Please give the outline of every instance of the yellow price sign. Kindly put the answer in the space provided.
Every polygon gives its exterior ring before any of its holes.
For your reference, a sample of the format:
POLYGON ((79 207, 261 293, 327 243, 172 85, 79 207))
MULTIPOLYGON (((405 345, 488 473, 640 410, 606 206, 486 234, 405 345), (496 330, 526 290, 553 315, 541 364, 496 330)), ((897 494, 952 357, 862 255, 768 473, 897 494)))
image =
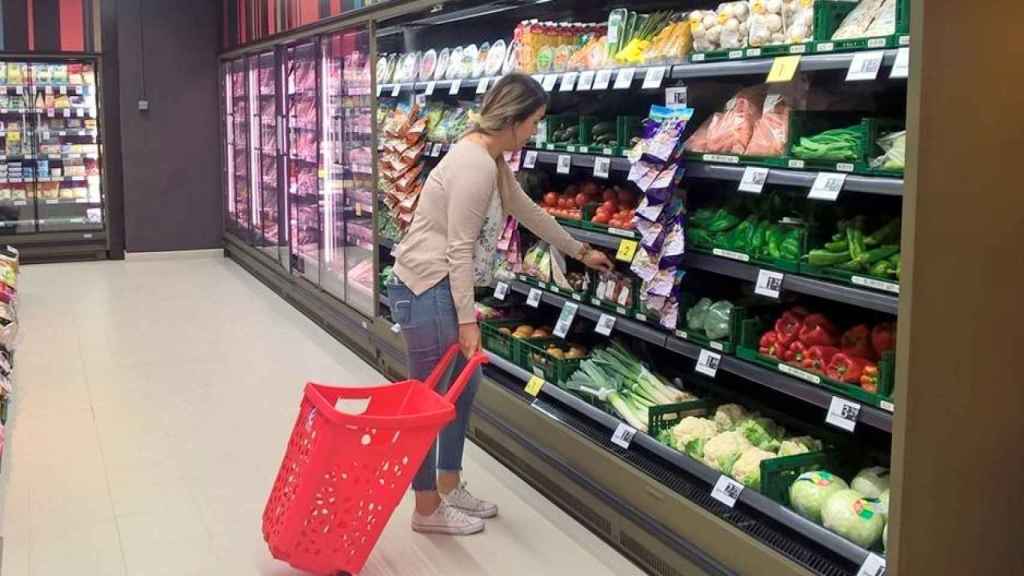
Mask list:
POLYGON ((527 383, 525 389, 526 393, 532 396, 537 397, 544 385, 544 381, 541 377, 533 376, 527 383))
POLYGON ((778 83, 789 82, 793 79, 801 61, 801 55, 792 55, 788 56, 781 56, 775 58, 767 79, 767 83, 778 83))
POLYGON ((635 256, 639 244, 633 240, 623 239, 620 243, 616 256, 617 259, 621 261, 631 263, 635 256))

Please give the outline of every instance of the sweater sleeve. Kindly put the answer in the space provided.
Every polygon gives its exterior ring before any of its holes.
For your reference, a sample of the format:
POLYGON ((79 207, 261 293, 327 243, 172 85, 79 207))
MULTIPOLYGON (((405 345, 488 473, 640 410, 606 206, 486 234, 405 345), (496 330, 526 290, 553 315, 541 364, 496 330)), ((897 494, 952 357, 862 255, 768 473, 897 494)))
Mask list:
POLYGON ((467 162, 464 169, 449 173, 444 183, 448 193, 447 219, 448 229, 446 254, 453 297, 459 324, 473 324, 476 319, 474 293, 473 258, 475 246, 481 231, 495 186, 495 167, 491 162, 467 162))
POLYGON ((515 217, 528 229, 540 238, 552 245, 566 255, 576 257, 584 245, 572 237, 552 216, 547 213, 528 196, 516 180, 507 164, 503 160, 499 162, 499 171, 501 178, 499 189, 504 210, 515 217))

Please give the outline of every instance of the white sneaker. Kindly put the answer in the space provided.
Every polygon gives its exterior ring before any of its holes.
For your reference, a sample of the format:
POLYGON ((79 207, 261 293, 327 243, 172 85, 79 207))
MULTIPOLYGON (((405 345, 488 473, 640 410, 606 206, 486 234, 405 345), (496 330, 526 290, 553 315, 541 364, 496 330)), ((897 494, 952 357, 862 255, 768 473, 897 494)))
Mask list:
POLYGON ((447 494, 442 494, 442 499, 449 505, 472 517, 484 519, 497 517, 498 513, 498 507, 494 504, 475 497, 469 493, 466 487, 466 483, 462 482, 459 487, 447 494))
POLYGON ((470 516, 447 503, 443 501, 438 508, 431 515, 421 515, 414 511, 412 521, 412 528, 415 532, 454 535, 468 535, 482 532, 486 526, 482 519, 470 516))

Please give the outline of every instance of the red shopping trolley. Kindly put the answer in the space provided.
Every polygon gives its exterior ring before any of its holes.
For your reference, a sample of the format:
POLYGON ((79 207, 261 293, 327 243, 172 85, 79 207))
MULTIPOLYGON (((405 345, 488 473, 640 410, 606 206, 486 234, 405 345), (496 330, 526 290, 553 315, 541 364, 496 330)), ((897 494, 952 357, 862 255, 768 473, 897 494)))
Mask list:
POLYGON ((460 351, 456 344, 446 353, 425 382, 414 380, 373 388, 336 388, 308 382, 298 417, 263 516, 263 535, 273 556, 299 570, 319 574, 359 573, 441 429, 455 418, 455 403, 476 369, 488 360, 482 353, 471 358, 443 397, 433 391, 460 351), (339 411, 336 407, 338 400, 367 400, 369 404, 361 415, 339 411))

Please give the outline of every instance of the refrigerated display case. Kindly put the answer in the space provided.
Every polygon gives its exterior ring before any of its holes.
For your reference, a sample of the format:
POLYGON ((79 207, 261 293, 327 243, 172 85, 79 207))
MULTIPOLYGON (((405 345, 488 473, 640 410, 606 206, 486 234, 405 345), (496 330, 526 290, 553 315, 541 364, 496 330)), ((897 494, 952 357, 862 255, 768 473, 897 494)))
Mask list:
POLYGON ((251 211, 250 152, 249 83, 248 64, 245 59, 237 59, 226 66, 225 95, 227 138, 226 148, 227 172, 227 215, 226 228, 247 241, 251 238, 251 211))
POLYGON ((278 71, 275 52, 268 52, 250 58, 251 73, 252 111, 252 166, 254 240, 256 247, 287 268, 288 260, 284 230, 281 224, 282 207, 284 203, 280 178, 281 168, 279 144, 278 71))
POLYGON ((323 288, 365 315, 370 316, 374 313, 374 185, 372 159, 372 122, 371 78, 369 66, 370 37, 367 28, 338 33, 327 38, 325 52, 327 76, 324 118, 328 119, 324 143, 329 175, 324 202, 324 233, 323 288))
POLYGON ((286 47, 285 52, 285 78, 287 89, 285 100, 285 111, 287 135, 286 174, 288 189, 289 246, 291 271, 316 285, 320 285, 321 237, 320 205, 322 185, 320 143, 319 89, 320 81, 319 40, 286 47))

